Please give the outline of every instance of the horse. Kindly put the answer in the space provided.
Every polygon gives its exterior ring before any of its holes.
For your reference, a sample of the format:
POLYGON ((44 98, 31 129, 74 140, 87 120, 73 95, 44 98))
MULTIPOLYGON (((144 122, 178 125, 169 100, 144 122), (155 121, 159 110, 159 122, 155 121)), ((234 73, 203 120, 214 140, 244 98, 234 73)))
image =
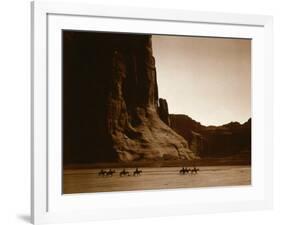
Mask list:
POLYGON ((190 171, 191 170, 184 167, 181 167, 183 168, 179 171, 181 175, 182 173, 184 176, 185 173, 189 173, 190 171))
POLYGON ((190 169, 191 174, 197 174, 199 170, 199 168, 193 167, 193 169, 190 169))
POLYGON ((124 168, 120 173, 120 177, 125 176, 130 176, 129 171, 126 171, 124 168))
POLYGON ((101 176, 105 176, 107 172, 104 170, 102 168, 98 174, 99 176, 103 175, 101 176))
POLYGON ((185 168, 183 166, 182 169, 178 172, 181 174, 185 174, 185 168))
POLYGON ((140 176, 142 172, 142 170, 139 170, 137 167, 133 174, 135 176, 140 176))
POLYGON ((115 170, 108 169, 110 170, 106 172, 106 176, 113 176, 113 175, 115 172, 115 170))

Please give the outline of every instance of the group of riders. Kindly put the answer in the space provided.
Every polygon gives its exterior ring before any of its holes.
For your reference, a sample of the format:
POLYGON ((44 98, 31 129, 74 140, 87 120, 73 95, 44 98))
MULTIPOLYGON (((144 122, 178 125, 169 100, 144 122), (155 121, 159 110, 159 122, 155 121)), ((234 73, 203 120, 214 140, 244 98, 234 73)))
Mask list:
MULTIPOLYGON (((100 176, 113 176, 113 174, 117 171, 110 169, 107 171, 103 169, 102 168, 98 174, 100 176)), ((120 174, 120 177, 125 176, 130 176, 130 172, 128 171, 124 168, 121 172, 120 170, 119 176, 120 174)), ((133 173, 133 176, 140 176, 142 172, 142 170, 139 170, 137 167, 133 173)))
MULTIPOLYGON (((193 167, 193 168, 182 167, 182 169, 178 172, 182 175, 189 174, 197 174, 199 170, 200 169, 194 166, 193 167)), ((116 171, 111 169, 107 170, 101 169, 99 173, 97 174, 100 176, 113 176, 113 175, 116 171)), ((119 172, 120 177, 125 176, 131 176, 130 172, 124 168, 123 169, 120 173, 119 172)), ((137 168, 132 172, 133 176, 140 176, 142 172, 143 171, 138 168, 137 168)))
POLYGON ((189 174, 197 174, 199 170, 200 169, 194 166, 193 168, 182 167, 182 169, 178 172, 182 175, 189 174))

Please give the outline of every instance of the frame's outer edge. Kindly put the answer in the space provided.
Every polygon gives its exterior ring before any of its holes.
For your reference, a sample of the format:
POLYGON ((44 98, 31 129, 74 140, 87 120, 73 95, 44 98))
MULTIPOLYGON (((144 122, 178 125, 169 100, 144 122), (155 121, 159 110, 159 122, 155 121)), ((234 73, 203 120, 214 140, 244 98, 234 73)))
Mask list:
POLYGON ((46 129, 47 125, 46 121, 47 117, 46 84, 47 86, 46 65, 46 13, 44 7, 36 2, 31 3, 32 11, 32 41, 32 72, 31 82, 32 88, 32 128, 32 145, 31 154, 32 170, 31 179, 32 185, 31 214, 31 219, 34 224, 42 223, 47 211, 47 154, 47 134, 46 129))
POLYGON ((36 3, 41 5, 47 12, 49 14, 67 15, 78 16, 93 16, 98 17, 119 18, 130 19, 151 20, 168 21, 185 22, 198 23, 234 25, 257 26, 264 26, 268 20, 270 16, 262 15, 245 14, 229 13, 215 12, 195 11, 191 11, 176 9, 152 8, 139 7, 125 6, 120 6, 116 5, 114 6, 97 4, 93 4, 85 2, 81 3, 73 2, 48 2, 45 0, 37 0, 36 3), (145 12, 145 17, 144 15, 142 12, 145 12))
MULTIPOLYGON (((31 221, 35 224, 53 222, 53 218, 48 218, 48 207, 47 168, 48 164, 47 159, 47 67, 47 18, 48 14, 107 17, 116 18, 132 19, 187 22, 200 23, 254 26, 264 27, 265 31, 265 73, 268 79, 265 79, 266 91, 266 99, 273 99, 273 62, 272 25, 273 21, 271 16, 250 15, 245 15, 222 13, 200 12, 193 12, 182 10, 159 9, 97 5, 83 3, 57 2, 36 1, 31 3, 31 221), (140 13, 145 11, 146 16, 142 13, 140 13)), ((273 202, 273 143, 272 138, 266 140, 266 147, 269 149, 265 158, 266 164, 265 179, 265 190, 262 208, 272 208, 273 202)), ((266 109, 266 131, 273 136, 273 110, 271 101, 265 101, 266 109)), ((56 218, 61 218, 57 214, 56 218)))
POLYGON ((31 203, 30 207, 31 215, 31 222, 34 223, 34 208, 35 210, 34 201, 34 194, 33 194, 35 189, 34 186, 34 119, 33 121, 34 115, 34 95, 33 91, 34 87, 34 81, 33 83, 34 77, 34 2, 31 2, 30 6, 31 12, 31 20, 30 24, 31 26, 31 30, 30 37, 31 35, 30 46, 30 52, 31 50, 30 58, 31 78, 31 87, 30 91, 31 95, 31 104, 30 108, 31 114, 30 116, 31 122, 30 126, 31 130, 30 142, 31 144, 31 165, 30 163, 31 173, 30 183, 31 185, 31 203))
POLYGON ((265 165, 267 165, 265 168, 265 194, 264 192, 265 198, 265 208, 272 209, 273 207, 273 175, 274 171, 273 166, 273 161, 274 163, 273 157, 274 151, 273 130, 274 120, 273 122, 274 114, 273 110, 274 102, 274 93, 273 86, 274 88, 273 63, 273 16, 267 16, 264 27, 265 31, 265 54, 264 58, 265 66, 264 72, 265 76, 265 89, 266 87, 265 94, 265 114, 266 128, 265 133, 269 134, 267 139, 265 139, 265 149, 267 149, 265 156, 265 165))

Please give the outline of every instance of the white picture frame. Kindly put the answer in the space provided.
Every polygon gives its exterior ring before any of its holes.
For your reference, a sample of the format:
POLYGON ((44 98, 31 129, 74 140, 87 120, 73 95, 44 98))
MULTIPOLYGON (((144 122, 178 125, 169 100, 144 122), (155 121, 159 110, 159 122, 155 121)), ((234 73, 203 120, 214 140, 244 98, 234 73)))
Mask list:
POLYGON ((32 222, 36 224, 109 219, 159 216, 178 215, 193 213, 219 212, 245 210, 266 209, 272 208, 273 202, 273 73, 272 16, 245 15, 204 12, 193 12, 181 10, 171 10, 146 8, 109 6, 73 3, 34 1, 32 5, 32 123, 32 159, 32 195, 31 202, 32 222), (146 191, 115 193, 98 193, 69 195, 65 196, 61 194, 61 160, 59 128, 60 120, 56 116, 62 111, 55 111, 61 104, 60 98, 55 97, 60 93, 61 54, 59 34, 62 29, 70 29, 137 32, 144 33, 154 33, 157 27, 157 33, 181 34, 199 36, 234 37, 243 37, 252 38, 254 45, 252 53, 253 60, 252 71, 252 112, 253 116, 252 161, 252 185, 245 187, 229 187, 177 190, 146 191))

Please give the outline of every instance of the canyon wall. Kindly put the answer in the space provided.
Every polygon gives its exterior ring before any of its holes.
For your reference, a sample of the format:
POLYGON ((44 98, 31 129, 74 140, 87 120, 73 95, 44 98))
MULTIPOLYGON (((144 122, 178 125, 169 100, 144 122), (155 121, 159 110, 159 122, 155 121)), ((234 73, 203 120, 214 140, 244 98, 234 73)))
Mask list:
POLYGON ((246 122, 242 124, 235 122, 231 122, 227 124, 219 126, 205 126, 194 120, 186 115, 182 115, 172 114, 170 116, 171 126, 176 132, 182 136, 188 141, 190 149, 200 157, 224 157, 236 155, 242 155, 244 157, 251 158, 251 118, 246 122))
POLYGON ((189 147, 188 141, 169 127, 168 104, 163 98, 159 102, 155 61, 152 51, 151 35, 144 35, 80 32, 64 31, 63 36, 63 147, 65 163, 85 163, 119 161, 149 160, 184 159, 192 160, 196 157, 189 147))

